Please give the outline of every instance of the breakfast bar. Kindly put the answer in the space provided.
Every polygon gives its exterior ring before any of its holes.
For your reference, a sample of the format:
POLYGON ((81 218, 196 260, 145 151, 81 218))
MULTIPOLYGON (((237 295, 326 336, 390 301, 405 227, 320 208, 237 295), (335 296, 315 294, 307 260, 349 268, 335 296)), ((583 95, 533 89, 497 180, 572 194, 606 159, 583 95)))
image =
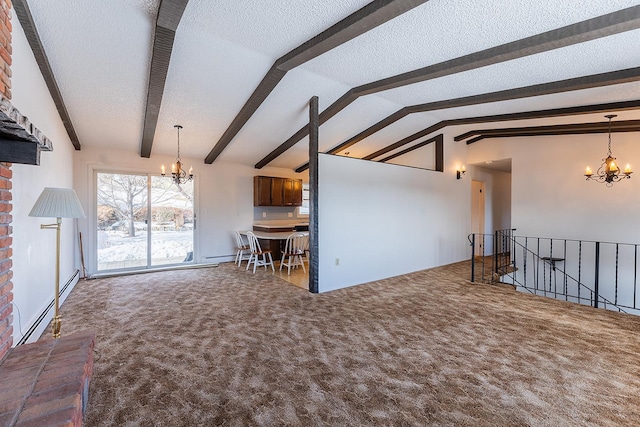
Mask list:
MULTIPOLYGON (((300 224, 288 225, 268 225, 258 224, 254 225, 252 231, 258 239, 261 247, 264 250, 271 250, 274 261, 280 260, 282 251, 286 240, 292 233, 299 232, 308 235, 308 223, 298 223, 300 224)), ((245 235, 249 230, 240 231, 241 235, 245 235)))

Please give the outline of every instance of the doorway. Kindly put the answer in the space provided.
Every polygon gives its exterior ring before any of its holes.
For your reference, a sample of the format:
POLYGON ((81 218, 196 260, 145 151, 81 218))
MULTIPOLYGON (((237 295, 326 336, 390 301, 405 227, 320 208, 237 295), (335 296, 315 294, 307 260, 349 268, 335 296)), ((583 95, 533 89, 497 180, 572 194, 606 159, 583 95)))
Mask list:
POLYGON ((479 234, 475 241, 475 246, 474 250, 476 254, 483 254, 484 246, 484 239, 482 235, 485 231, 485 181, 472 180, 471 185, 471 232, 479 234))
POLYGON ((96 189, 97 201, 96 248, 97 272, 119 270, 142 269, 160 266, 193 263, 193 237, 195 221, 194 207, 194 182, 190 181, 184 184, 176 184, 172 179, 146 174, 126 174, 106 172, 96 172, 96 189))

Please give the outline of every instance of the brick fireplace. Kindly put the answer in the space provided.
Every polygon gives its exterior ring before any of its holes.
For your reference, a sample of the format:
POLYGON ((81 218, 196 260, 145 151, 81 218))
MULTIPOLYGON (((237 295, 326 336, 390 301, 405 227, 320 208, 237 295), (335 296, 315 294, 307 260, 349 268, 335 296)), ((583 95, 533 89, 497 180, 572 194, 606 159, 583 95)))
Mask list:
MULTIPOLYGON (((13 308, 12 303, 13 299, 12 266, 12 229, 11 225, 12 221, 12 178, 11 163, 0 163, 0 361, 3 359, 13 344, 13 308)), ((11 0, 0 0, 0 93, 7 99, 11 100, 11 55, 12 51, 11 44, 11 0)))
POLYGON ((92 374, 95 333, 91 331, 78 332, 56 339, 42 339, 34 343, 14 347, 13 309, 12 234, 12 182, 13 176, 12 165, 16 163, 38 165, 40 150, 52 151, 52 143, 11 104, 11 65, 12 61, 11 32, 11 0, 0 0, 0 152, 2 156, 0 160, 0 426, 81 426, 86 409, 90 379, 92 374))

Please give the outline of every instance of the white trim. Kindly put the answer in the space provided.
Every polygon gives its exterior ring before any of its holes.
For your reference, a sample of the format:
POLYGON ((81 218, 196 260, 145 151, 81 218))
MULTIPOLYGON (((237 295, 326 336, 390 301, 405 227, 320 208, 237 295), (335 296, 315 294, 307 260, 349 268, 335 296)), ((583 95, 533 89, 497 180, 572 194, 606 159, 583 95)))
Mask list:
MULTIPOLYGON (((54 314, 53 307, 49 307, 53 300, 53 295, 37 312, 28 322, 26 325, 20 325, 15 321, 23 319, 18 319, 14 315, 14 330, 17 330, 19 336, 14 335, 13 346, 15 346, 44 313, 48 309, 48 313, 43 317, 35 330, 31 334, 26 343, 36 342, 49 327, 54 314), (15 328, 16 326, 21 327, 21 329, 15 328)), ((61 307, 78 282, 80 277, 80 270, 74 270, 74 273, 70 276, 62 283, 66 284, 73 279, 65 291, 60 297, 59 302, 59 306, 61 307)), ((61 334, 64 335, 64 317, 62 317, 62 321, 61 334)))
POLYGON ((191 269, 208 268, 218 267, 220 263, 199 263, 201 264, 177 265, 162 267, 156 267, 148 269, 140 270, 128 270, 114 271, 99 273, 93 276, 92 279, 96 279, 112 277, 124 276, 141 274, 175 270, 191 269))

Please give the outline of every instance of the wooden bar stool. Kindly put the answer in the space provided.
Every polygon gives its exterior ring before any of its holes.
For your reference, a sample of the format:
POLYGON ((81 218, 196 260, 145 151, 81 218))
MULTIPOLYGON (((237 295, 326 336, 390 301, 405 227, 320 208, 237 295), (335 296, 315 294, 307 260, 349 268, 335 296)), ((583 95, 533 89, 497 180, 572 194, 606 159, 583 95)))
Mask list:
POLYGON ((243 260, 249 260, 250 256, 250 248, 249 244, 244 242, 242 236, 238 230, 234 230, 235 237, 236 241, 236 250, 237 250, 235 259, 235 263, 240 267, 243 260))
POLYGON ((303 257, 308 246, 308 235, 300 233, 294 233, 289 235, 286 241, 285 247, 280 264, 280 272, 285 264, 288 268, 288 275, 290 275, 291 266, 292 267, 302 266, 304 272, 306 273, 303 257))
POLYGON ((272 257, 271 250, 262 250, 259 242, 257 238, 253 232, 249 231, 247 234, 248 239, 251 253, 249 259, 246 269, 247 271, 253 261, 254 266, 253 269, 254 274, 257 266, 264 266, 266 270, 267 265, 270 265, 274 273, 275 270, 272 257), (260 256, 263 256, 261 261, 260 256))

